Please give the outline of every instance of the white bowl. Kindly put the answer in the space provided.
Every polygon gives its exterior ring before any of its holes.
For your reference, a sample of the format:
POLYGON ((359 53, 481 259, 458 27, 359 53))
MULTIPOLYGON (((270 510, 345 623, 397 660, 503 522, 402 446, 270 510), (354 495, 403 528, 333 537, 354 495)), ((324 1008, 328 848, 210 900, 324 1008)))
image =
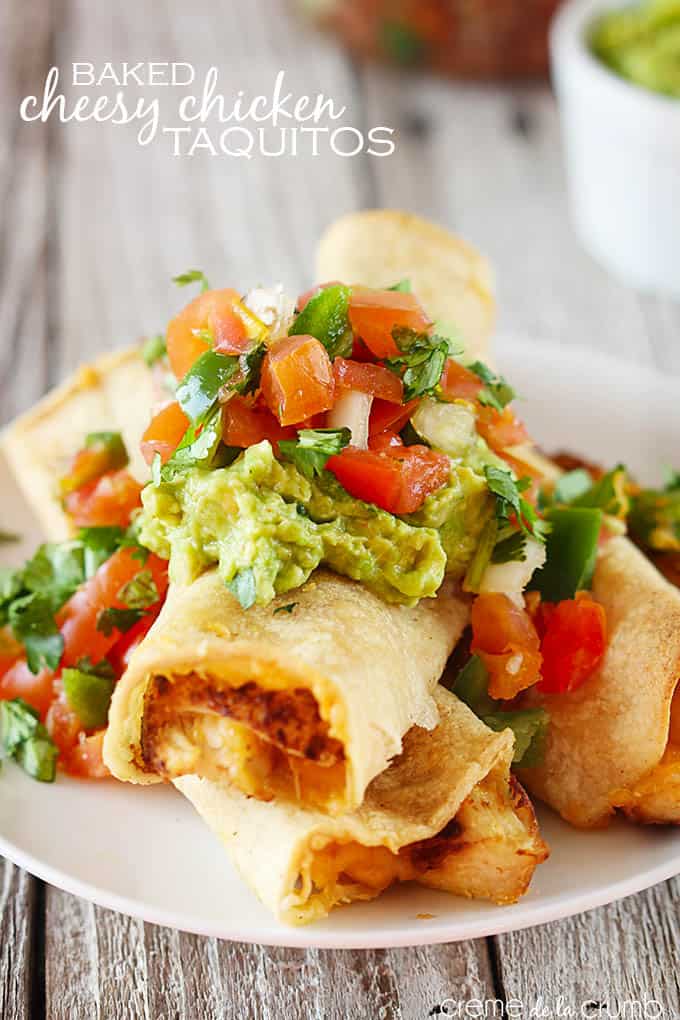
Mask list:
POLYGON ((605 11, 624 8, 626 0, 571 0, 561 10, 552 25, 551 46, 553 78, 560 108, 566 156, 568 180, 574 223, 585 247, 592 256, 633 287, 680 298, 680 99, 660 95, 631 83, 611 71, 589 50, 588 33, 594 21, 605 11))

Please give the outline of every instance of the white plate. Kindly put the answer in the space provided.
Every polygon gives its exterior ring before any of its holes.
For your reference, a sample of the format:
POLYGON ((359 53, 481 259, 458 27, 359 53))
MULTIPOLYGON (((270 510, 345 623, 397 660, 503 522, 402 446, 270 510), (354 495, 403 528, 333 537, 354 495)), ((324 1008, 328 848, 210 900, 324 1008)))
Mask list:
MULTIPOLYGON (((339 909, 326 922, 291 930, 274 921, 234 872, 219 845, 181 796, 169 788, 139 788, 112 783, 80 782, 60 776, 54 785, 42 785, 29 779, 11 764, 0 774, 0 851, 34 874, 70 892, 143 919, 197 933, 266 944, 326 947, 381 947, 449 941, 482 936, 546 922, 607 903, 640 890, 680 872, 680 831, 658 828, 639 829, 620 823, 605 831, 585 833, 572 829, 547 810, 539 812, 544 834, 553 849, 551 859, 537 871, 530 893, 519 903, 505 909, 411 886, 396 887, 375 902, 339 909)), ((661 465, 678 459, 674 444, 680 434, 680 403, 677 396, 677 382, 588 351, 516 342, 500 344, 500 364, 527 400, 524 417, 548 450, 564 446, 610 464, 621 456, 644 481, 658 480, 661 465)), ((39 535, 4 463, 0 463, 3 527, 16 528, 26 535, 23 547, 2 553, 17 562, 39 535)))

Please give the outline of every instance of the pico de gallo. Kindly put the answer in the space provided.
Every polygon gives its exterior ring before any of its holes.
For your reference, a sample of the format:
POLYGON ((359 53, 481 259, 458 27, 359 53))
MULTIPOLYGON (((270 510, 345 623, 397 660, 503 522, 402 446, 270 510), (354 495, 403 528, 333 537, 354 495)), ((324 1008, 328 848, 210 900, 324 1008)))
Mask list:
POLYGON ((473 597, 470 654, 477 678, 483 677, 484 705, 471 695, 465 699, 491 724, 519 729, 517 760, 535 758, 548 721, 544 709, 521 709, 522 692, 536 685, 547 694, 573 691, 597 669, 606 647, 606 615, 588 591, 599 544, 616 530, 617 514, 607 484, 592 485, 574 501, 564 485, 544 482, 545 463, 513 408, 515 392, 506 380, 481 361, 467 361, 456 332, 432 321, 405 280, 384 291, 329 280, 291 301, 279 290, 258 289, 242 298, 234 289, 213 290, 199 271, 191 271, 178 282, 201 284, 201 292, 169 323, 161 359, 177 380, 175 395, 157 410, 141 442, 154 479, 141 496, 144 507, 138 521, 140 540, 170 564, 170 576, 185 583, 213 564, 246 610, 302 583, 320 563, 360 581, 387 601, 409 603, 434 595, 446 576, 455 577, 473 597))
POLYGON ((143 638, 160 610, 168 587, 167 564, 139 544, 131 520, 140 506, 141 487, 127 470, 127 453, 119 433, 95 433, 88 435, 59 485, 63 505, 74 527, 74 538, 64 542, 43 544, 29 561, 17 569, 0 568, 0 755, 14 758, 34 779, 53 781, 58 763, 69 775, 101 779, 109 775, 102 759, 102 744, 113 687, 124 671, 130 654, 143 638))
POLYGON ((101 748, 112 689, 163 605, 169 578, 186 583, 213 565, 246 611, 302 584, 320 564, 359 581, 386 601, 409 605, 435 595, 446 577, 453 578, 471 598, 471 632, 454 689, 489 726, 515 730, 517 765, 536 762, 549 719, 545 708, 523 708, 522 693, 534 687, 547 694, 567 694, 592 677, 606 650, 606 615, 589 590, 599 545, 622 528, 628 510, 620 467, 595 479, 550 473, 513 407, 514 389, 482 361, 468 361, 454 330, 432 321, 405 280, 383 291, 331 281, 290 301, 280 288, 255 290, 243 297, 234 289, 212 290, 201 272, 193 270, 176 279, 182 285, 198 283, 202 291, 141 351, 158 384, 158 402, 140 442, 152 479, 144 488, 128 472, 127 452, 118 433, 89 434, 60 482, 58 495, 74 529, 70 542, 44 545, 24 567, 0 572, 0 746, 37 779, 53 780, 57 763, 74 776, 105 777, 101 748))

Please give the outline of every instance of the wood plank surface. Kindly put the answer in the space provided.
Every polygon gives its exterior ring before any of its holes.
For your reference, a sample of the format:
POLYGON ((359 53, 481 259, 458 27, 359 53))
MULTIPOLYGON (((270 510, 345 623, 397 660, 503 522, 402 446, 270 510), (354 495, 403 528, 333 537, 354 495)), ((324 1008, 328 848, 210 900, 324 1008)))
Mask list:
MULTIPOLYGON (((274 0, 252 3, 168 0, 163 4, 94 4, 85 0, 8 0, 0 10, 0 422, 30 404, 56 376, 97 353, 156 329, 184 297, 174 292, 169 278, 189 266, 199 266, 217 281, 233 280, 243 287, 280 278, 293 293, 310 281, 314 245, 323 227, 341 213, 370 204, 407 207, 461 231, 488 253, 497 268, 502 330, 595 347, 680 372, 680 305, 639 296, 621 287, 583 253, 568 222, 555 103, 547 88, 456 87, 427 78, 404 79, 376 68, 357 70, 330 42, 300 31, 274 0), (156 59, 193 60, 200 75, 212 63, 223 69, 222 87, 268 93, 277 70, 285 67, 289 89, 300 92, 322 90, 350 108, 351 123, 394 125, 398 151, 389 159, 321 157, 236 160, 207 154, 172 159, 164 142, 140 149, 131 127, 22 125, 16 113, 20 96, 36 91, 53 59, 66 69, 71 61, 156 59)), ((560 1001, 597 1018, 627 1001, 660 1002, 666 1016, 679 1016, 680 883, 676 880, 602 910, 498 939, 424 948, 362 952, 285 950, 220 942, 143 924, 47 887, 43 915, 41 886, 9 864, 2 864, 0 911, 0 1016, 170 1020, 268 1018, 417 1020, 453 1014, 455 1003, 496 999, 521 1001, 523 1017, 544 1002, 553 1017, 560 1001)), ((67 97, 78 91, 62 80, 67 97)))
POLYGON ((31 960, 36 925, 42 921, 34 911, 36 900, 36 881, 9 862, 0 859, 0 1016, 5 1020, 29 1020, 34 999, 31 983, 31 960))
POLYGON ((549 1011, 538 1016, 633 1017, 680 1018, 680 879, 675 879, 638 895, 555 924, 501 936, 497 940, 500 983, 506 1002, 516 1000, 527 1006, 541 1005, 549 1011))

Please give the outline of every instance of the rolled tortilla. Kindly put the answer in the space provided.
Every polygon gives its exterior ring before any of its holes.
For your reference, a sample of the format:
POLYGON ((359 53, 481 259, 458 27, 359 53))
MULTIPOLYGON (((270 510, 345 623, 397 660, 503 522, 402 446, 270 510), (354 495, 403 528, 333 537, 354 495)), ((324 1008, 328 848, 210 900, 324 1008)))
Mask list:
POLYGON ((488 356, 488 339, 495 322, 495 309, 493 276, 488 262, 466 242, 433 223, 409 213, 395 210, 367 210, 348 214, 335 221, 324 233, 317 248, 316 275, 319 281, 338 279, 348 284, 357 283, 376 288, 388 287, 402 279, 408 279, 426 311, 438 322, 457 329, 469 360, 488 356))
POLYGON ((203 779, 187 777, 174 782, 220 839, 242 876, 266 906, 284 923, 302 924, 325 917, 337 905, 373 898, 394 882, 412 880, 440 890, 501 903, 513 902, 526 891, 536 866, 547 857, 547 848, 541 839, 531 805, 509 770, 513 744, 511 732, 493 733, 442 686, 434 693, 441 721, 431 732, 415 726, 406 736, 402 754, 370 784, 363 804, 356 812, 333 817, 280 802, 263 803, 203 779))
POLYGON ((680 676, 680 595, 626 537, 611 538, 599 555, 592 592, 607 612, 608 646, 601 668, 573 693, 546 695, 534 690, 527 695, 525 704, 545 706, 551 719, 542 765, 518 772, 525 786, 576 826, 589 827, 604 825, 619 806, 636 822, 680 822, 680 707, 676 693, 680 676))
POLYGON ((401 749, 403 736, 412 726, 435 727, 438 713, 431 694, 468 619, 468 604, 448 581, 435 599, 422 600, 416 608, 388 605, 357 583, 321 569, 301 588, 278 597, 272 604, 243 610, 213 569, 185 588, 174 588, 158 620, 136 653, 113 696, 104 748, 105 763, 117 778, 144 784, 191 774, 236 786, 245 793, 263 799, 282 799, 336 813, 355 809, 361 802, 368 784, 401 749))
POLYGON ((49 540, 60 541, 70 537, 71 527, 57 495, 58 478, 66 471, 70 460, 83 443, 87 433, 97 431, 121 431, 130 457, 130 470, 141 481, 148 480, 148 469, 139 452, 139 441, 149 419, 154 398, 151 373, 142 358, 138 347, 103 355, 90 364, 82 366, 62 384, 50 392, 30 410, 15 420, 2 434, 2 443, 15 476, 26 498, 31 504, 49 540))

